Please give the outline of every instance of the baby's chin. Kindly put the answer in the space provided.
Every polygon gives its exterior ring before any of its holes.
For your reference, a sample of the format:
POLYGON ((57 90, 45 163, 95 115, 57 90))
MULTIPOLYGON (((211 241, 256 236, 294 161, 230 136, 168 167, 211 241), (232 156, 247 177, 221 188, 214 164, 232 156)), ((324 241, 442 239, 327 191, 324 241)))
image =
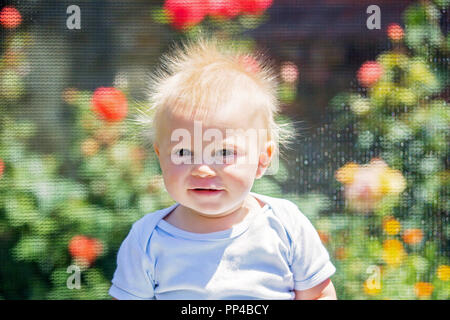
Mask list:
POLYGON ((225 210, 220 206, 216 206, 208 208, 205 208, 205 206, 200 207, 192 206, 188 208, 195 214, 199 216, 207 218, 211 218, 213 217, 218 218, 226 216, 231 213, 229 210, 225 210))
POLYGON ((194 214, 201 217, 208 218, 219 218, 227 216, 232 213, 238 209, 223 205, 223 203, 213 204, 196 205, 191 203, 185 203, 187 204, 180 203, 185 207, 194 214))

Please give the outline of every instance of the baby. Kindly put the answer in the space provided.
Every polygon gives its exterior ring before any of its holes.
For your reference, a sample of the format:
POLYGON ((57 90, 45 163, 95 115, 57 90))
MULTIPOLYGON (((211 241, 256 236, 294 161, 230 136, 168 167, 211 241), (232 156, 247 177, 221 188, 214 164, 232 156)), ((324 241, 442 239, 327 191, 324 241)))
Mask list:
POLYGON ((163 57, 162 66, 152 79, 151 95, 154 151, 158 157, 167 192, 176 201, 174 205, 148 214, 133 224, 131 230, 119 249, 116 268, 109 293, 115 299, 336 299, 336 294, 330 278, 336 271, 315 229, 293 202, 251 192, 254 181, 262 177, 279 152, 278 144, 282 137, 283 128, 274 121, 274 116, 278 111, 276 75, 263 57, 246 54, 237 48, 224 46, 217 40, 202 37, 195 41, 186 42, 163 57))

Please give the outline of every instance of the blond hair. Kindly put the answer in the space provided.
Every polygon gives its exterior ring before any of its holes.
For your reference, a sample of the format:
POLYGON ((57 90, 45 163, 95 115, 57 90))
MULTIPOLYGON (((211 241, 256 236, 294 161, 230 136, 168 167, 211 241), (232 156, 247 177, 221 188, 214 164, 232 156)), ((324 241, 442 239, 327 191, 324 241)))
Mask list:
POLYGON ((161 129, 159 125, 164 114, 168 111, 172 114, 181 115, 190 119, 204 119, 209 116, 227 113, 234 107, 242 106, 242 103, 233 103, 245 101, 248 109, 263 116, 268 134, 268 139, 275 142, 273 157, 280 155, 279 144, 286 145, 295 134, 289 124, 278 124, 274 119, 280 111, 277 95, 278 85, 277 76, 265 55, 260 52, 252 54, 236 45, 225 45, 216 38, 202 36, 192 40, 187 40, 180 45, 174 44, 170 51, 162 56, 160 66, 150 77, 149 96, 150 108, 143 122, 150 125, 150 137, 153 142, 160 141, 161 129))

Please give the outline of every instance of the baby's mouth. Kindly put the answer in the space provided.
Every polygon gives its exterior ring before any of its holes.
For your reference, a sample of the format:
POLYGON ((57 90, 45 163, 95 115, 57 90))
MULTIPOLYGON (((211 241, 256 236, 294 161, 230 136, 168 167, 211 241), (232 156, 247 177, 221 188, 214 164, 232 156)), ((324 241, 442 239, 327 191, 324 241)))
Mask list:
POLYGON ((190 190, 197 194, 203 194, 210 195, 222 193, 223 189, 219 189, 199 188, 190 189, 190 190))

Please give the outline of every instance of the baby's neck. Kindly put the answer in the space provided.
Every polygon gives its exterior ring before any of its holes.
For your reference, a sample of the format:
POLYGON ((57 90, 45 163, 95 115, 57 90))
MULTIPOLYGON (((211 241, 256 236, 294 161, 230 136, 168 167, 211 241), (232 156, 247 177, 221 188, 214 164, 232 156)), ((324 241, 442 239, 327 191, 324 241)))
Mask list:
POLYGON ((264 203, 249 194, 242 206, 229 214, 219 217, 215 217, 213 216, 209 217, 199 214, 187 207, 180 205, 178 206, 163 219, 177 228, 190 232, 197 233, 208 233, 221 231, 230 229, 235 225, 240 223, 254 210, 260 210, 264 205, 264 203))

